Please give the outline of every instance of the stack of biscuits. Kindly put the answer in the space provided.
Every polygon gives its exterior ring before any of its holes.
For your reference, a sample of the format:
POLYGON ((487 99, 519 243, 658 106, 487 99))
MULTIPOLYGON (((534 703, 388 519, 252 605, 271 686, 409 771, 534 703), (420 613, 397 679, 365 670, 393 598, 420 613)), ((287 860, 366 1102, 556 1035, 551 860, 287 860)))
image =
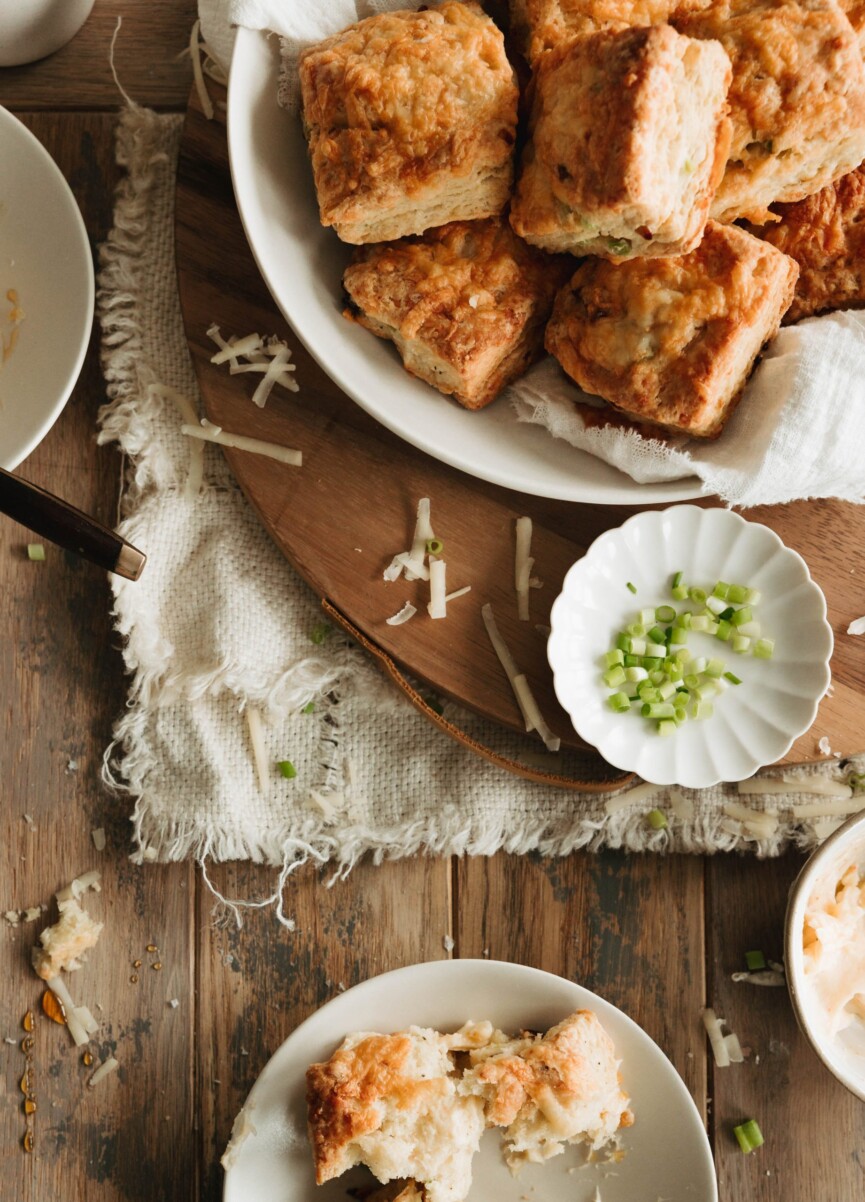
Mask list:
POLYGON ((408 371, 470 408, 482 408, 547 349, 583 391, 605 402, 611 421, 707 439, 719 436, 765 343, 787 322, 832 309, 865 305, 865 176, 860 165, 865 157, 865 3, 816 0, 511 0, 510 41, 477 4, 445 0, 434 8, 378 14, 307 50, 300 59, 302 109, 322 222, 358 248, 344 275, 348 316, 395 344, 408 371))

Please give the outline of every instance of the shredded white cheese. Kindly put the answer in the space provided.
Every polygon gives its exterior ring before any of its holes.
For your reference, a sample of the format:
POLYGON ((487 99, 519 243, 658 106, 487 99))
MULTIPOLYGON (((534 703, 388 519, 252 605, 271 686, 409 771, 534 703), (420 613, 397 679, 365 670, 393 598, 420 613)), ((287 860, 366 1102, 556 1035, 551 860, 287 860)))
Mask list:
POLYGON ((287 448, 277 444, 237 434, 226 433, 219 427, 194 426, 186 423, 181 426, 181 433, 191 438, 264 456, 294 466, 302 466, 302 454, 299 450, 287 448))
MULTIPOLYGON (((189 445, 189 461, 188 472, 183 494, 189 498, 199 495, 203 478, 204 462, 204 445, 198 441, 192 441, 189 445)), ((171 387, 153 384, 148 389, 148 396, 160 396, 174 403, 180 414, 182 421, 194 426, 198 421, 198 414, 192 401, 182 393, 171 387)), ((77 769, 77 763, 70 760, 68 766, 70 771, 77 769)))
POLYGON ((418 501, 415 529, 410 552, 405 567, 406 579, 429 578, 422 574, 425 567, 424 558, 427 542, 435 538, 430 519, 430 498, 422 498, 418 501))
POLYGON ((530 555, 532 532, 532 520, 528 517, 519 517, 516 522, 515 571, 515 587, 518 603, 518 616, 520 620, 529 621, 529 595, 531 575, 534 560, 530 555))
POLYGON ((733 1032, 726 1036, 723 1031, 723 1026, 728 1025, 723 1018, 718 1018, 712 1008, 705 1008, 702 1013, 702 1020, 708 1035, 717 1067, 728 1067, 733 1061, 734 1054, 739 1058, 734 1062, 739 1062, 743 1059, 738 1041, 733 1032))
POLYGON ((649 783, 642 783, 606 801, 604 807, 607 814, 612 815, 632 805, 645 800, 658 792, 659 786, 649 783))
POLYGON ((730 977, 735 983, 746 982, 754 985, 767 987, 786 986, 786 981, 784 973, 771 969, 765 969, 752 972, 734 972, 730 977))
POLYGON ((733 802, 724 803, 723 811, 727 816, 744 824, 756 832, 764 832, 767 836, 772 834, 778 827, 778 814, 770 811, 756 811, 733 802))
POLYGON ((447 594, 445 598, 446 604, 466 594, 471 591, 471 586, 465 586, 447 594))
POLYGON ((847 629, 847 633, 855 636, 865 634, 865 615, 851 622, 847 629))
POLYGON ((97 1085, 103 1078, 117 1070, 119 1066, 118 1059, 111 1057, 98 1066, 88 1082, 89 1088, 97 1085))
POLYGON ((770 794, 801 793, 848 798, 852 796, 852 789, 847 785, 829 778, 813 776, 805 778, 754 778, 738 782, 738 793, 751 795, 770 794))
POLYGON ((548 751, 556 752, 560 748, 561 740, 553 734, 541 714, 535 698, 525 677, 520 671, 498 629, 491 605, 486 602, 481 611, 483 621, 493 647, 507 675, 525 723, 526 732, 536 730, 543 740, 548 751))
POLYGON ((444 560, 436 557, 430 557, 429 565, 430 577, 430 600, 427 607, 430 618, 435 619, 442 619, 447 617, 446 598, 446 564, 444 560))
POLYGON ((259 783, 260 790, 266 794, 269 790, 269 769, 264 740, 263 723, 260 711, 252 706, 246 706, 246 715, 254 761, 259 783))
POLYGON ((668 798, 670 808, 674 815, 683 821, 691 821, 694 816, 694 806, 692 801, 676 790, 670 790, 668 798))
POLYGON ((104 828, 99 828, 91 829, 91 836, 94 846, 97 851, 103 851, 106 845, 106 837, 104 828))
POLYGON ((408 621, 417 613, 417 608, 407 601, 397 613, 386 619, 386 624, 394 626, 401 625, 408 621))
POLYGON ((208 120, 212 120, 214 115, 214 108, 204 81, 201 58, 201 50, 199 38, 200 30, 200 20, 196 20, 190 33, 189 50, 192 63, 195 86, 204 115, 208 120))
POLYGON ((833 753, 831 747, 828 737, 822 736, 818 742, 817 746, 822 755, 827 756, 832 756, 833 753))

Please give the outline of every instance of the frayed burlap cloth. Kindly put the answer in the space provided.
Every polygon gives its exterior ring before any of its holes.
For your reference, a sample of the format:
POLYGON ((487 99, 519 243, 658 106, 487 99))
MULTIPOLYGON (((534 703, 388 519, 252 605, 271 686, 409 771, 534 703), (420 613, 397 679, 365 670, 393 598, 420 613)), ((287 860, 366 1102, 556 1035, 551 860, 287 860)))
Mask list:
MULTIPOLYGON (((204 484, 197 496, 186 495, 190 450, 168 390, 178 390, 198 405, 196 385, 185 344, 175 282, 173 251, 174 176, 182 120, 132 107, 121 116, 117 155, 127 174, 118 194, 114 228, 102 254, 99 301, 105 371, 112 400, 101 413, 101 443, 115 442, 127 458, 122 533, 149 555, 144 576, 134 584, 113 577, 115 613, 130 677, 129 700, 106 755, 106 778, 133 798, 136 857, 147 860, 248 858, 273 864, 284 874, 312 857, 345 872, 365 853, 396 858, 420 852, 490 854, 499 849, 560 855, 579 847, 706 851, 748 847, 763 855, 776 853, 789 841, 812 842, 827 829, 791 819, 791 796, 765 798, 778 819, 753 826, 724 810, 739 799, 735 787, 682 793, 672 803, 666 790, 609 815, 605 797, 570 792, 524 781, 479 758, 432 727, 382 676, 364 654, 335 629, 320 646, 309 635, 323 621, 319 602, 267 538, 215 447, 206 447, 204 484), (263 719, 269 775, 264 789, 257 778, 246 712, 251 706, 263 719), (670 826, 655 832, 645 818, 654 806, 667 810, 670 826), (298 775, 284 780, 275 765, 291 759, 298 775)), ((511 736, 460 713, 469 733, 504 753, 516 754, 511 736)), ((565 759, 556 768, 579 778, 579 758, 565 759)), ((833 763, 822 770, 841 778, 846 772, 833 763)))

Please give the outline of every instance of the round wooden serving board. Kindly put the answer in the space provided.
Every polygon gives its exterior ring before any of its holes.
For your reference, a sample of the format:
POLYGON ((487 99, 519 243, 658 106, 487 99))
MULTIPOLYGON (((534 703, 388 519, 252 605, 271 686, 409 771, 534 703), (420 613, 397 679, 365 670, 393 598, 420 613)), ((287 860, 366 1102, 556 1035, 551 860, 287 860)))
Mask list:
MULTIPOLYGON (((399 440, 342 393, 299 343, 276 308, 257 269, 235 206, 229 171, 223 109, 212 122, 203 118, 193 93, 183 135, 177 181, 176 249, 183 320, 208 419, 225 429, 301 449, 304 465, 298 469, 234 449, 226 452, 232 471, 275 542, 314 590, 348 620, 371 646, 438 692, 513 731, 523 732, 520 713, 480 620, 481 604, 491 601, 501 631, 530 682, 546 719, 567 746, 580 747, 569 719, 556 700, 545 650, 549 611, 569 567, 601 532, 620 524, 638 509, 560 502, 512 492, 461 473, 399 440), (209 362, 215 348, 205 332, 215 321, 224 334, 277 334, 291 345, 301 392, 276 391, 261 411, 249 399, 258 377, 234 376, 209 362), (470 584, 473 591, 451 604, 445 622, 426 618, 427 585, 384 581, 381 574, 393 555, 409 546, 418 498, 430 496, 434 529, 445 545, 449 591, 470 584), (532 622, 518 621, 513 584, 514 522, 521 514, 533 518, 535 573, 544 584, 531 595, 532 622), (404 626, 385 623, 407 600, 418 606, 419 614, 404 626)), ((865 610, 865 508, 830 501, 806 502, 748 510, 747 517, 767 524, 804 557, 826 596, 836 641, 831 695, 823 700, 815 725, 795 743, 784 763, 820 760, 819 739, 827 737, 834 755, 848 755, 865 749, 865 642, 846 635, 847 624, 865 610)), ((595 756, 590 775, 608 783, 622 776, 595 756)))

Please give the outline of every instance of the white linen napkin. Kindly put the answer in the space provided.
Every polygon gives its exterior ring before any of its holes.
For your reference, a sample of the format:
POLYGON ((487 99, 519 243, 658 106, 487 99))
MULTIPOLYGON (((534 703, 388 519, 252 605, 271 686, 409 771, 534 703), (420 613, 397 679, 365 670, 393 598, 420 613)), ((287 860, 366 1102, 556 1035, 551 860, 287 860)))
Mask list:
POLYGON ((681 439, 671 444, 648 438, 633 430, 587 425, 573 399, 585 397, 551 357, 544 360, 508 390, 520 421, 544 425, 554 435, 610 463, 643 484, 698 475, 704 492, 739 507, 781 503, 803 498, 835 498, 861 503, 865 498, 865 467, 860 450, 865 446, 865 312, 846 311, 814 318, 783 329, 768 347, 722 437, 714 442, 681 439))

